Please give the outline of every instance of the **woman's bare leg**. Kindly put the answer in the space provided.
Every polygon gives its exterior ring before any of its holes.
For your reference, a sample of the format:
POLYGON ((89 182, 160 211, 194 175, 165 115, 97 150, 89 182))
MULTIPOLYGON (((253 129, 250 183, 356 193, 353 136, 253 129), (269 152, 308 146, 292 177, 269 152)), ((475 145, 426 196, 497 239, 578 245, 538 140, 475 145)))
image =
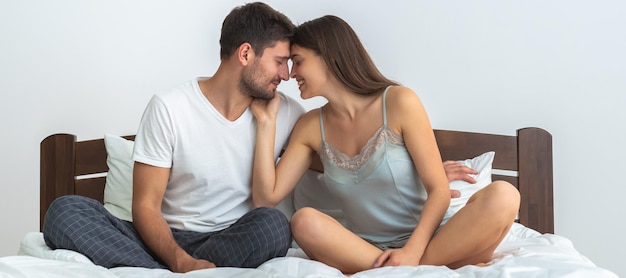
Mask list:
POLYGON ((436 265, 445 265, 454 269, 465 265, 485 263, 490 261, 495 249, 507 234, 518 212, 520 203, 520 196, 518 190, 508 182, 500 181, 495 181, 473 195, 468 201, 466 205, 447 222, 429 244, 419 264, 436 265))
POLYGON ((374 262, 382 253, 382 251, 348 230, 333 218, 319 211, 312 208, 301 208, 293 216, 291 220, 291 227, 293 236, 297 243, 310 258, 319 261, 336 268, 345 273, 354 273, 372 268, 374 262))

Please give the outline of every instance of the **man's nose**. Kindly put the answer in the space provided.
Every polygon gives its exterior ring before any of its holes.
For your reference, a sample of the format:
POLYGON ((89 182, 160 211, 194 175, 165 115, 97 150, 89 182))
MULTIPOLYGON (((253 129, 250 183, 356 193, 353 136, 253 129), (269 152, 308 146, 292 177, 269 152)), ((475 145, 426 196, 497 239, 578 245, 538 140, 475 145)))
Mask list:
POLYGON ((290 77, 295 79, 296 78, 295 67, 292 66, 290 73, 290 77))
POLYGON ((289 80, 289 69, 287 64, 286 64, 282 66, 281 67, 279 71, 279 76, 282 80, 287 81, 289 80))

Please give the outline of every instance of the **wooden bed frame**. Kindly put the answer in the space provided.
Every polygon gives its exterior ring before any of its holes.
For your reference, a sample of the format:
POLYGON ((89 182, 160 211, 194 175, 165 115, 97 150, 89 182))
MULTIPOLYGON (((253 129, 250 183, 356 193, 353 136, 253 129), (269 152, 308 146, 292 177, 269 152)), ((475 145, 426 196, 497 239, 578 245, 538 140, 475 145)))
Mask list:
MULTIPOLYGON (((549 132, 539 128, 524 128, 517 130, 517 136, 500 135, 444 130, 434 130, 443 160, 459 160, 474 157, 488 151, 495 151, 496 155, 493 164, 493 169, 506 170, 493 173, 493 180, 506 180, 517 187, 521 195, 521 203, 518 222, 542 233, 554 233, 552 138, 549 132)), ((44 216, 51 202, 57 197, 70 194, 82 195, 96 199, 102 202, 104 193, 105 173, 108 169, 106 162, 107 156, 103 139, 77 141, 76 136, 71 134, 53 134, 41 141, 40 174, 40 230, 43 225, 44 216)), ((134 139, 134 136, 124 136, 128 139, 134 139)))

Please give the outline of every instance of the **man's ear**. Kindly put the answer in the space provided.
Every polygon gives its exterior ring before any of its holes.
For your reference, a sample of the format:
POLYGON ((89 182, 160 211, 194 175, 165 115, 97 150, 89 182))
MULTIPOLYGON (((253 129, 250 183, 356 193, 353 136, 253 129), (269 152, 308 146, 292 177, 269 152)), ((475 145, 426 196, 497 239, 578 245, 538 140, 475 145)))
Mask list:
POLYGON ((238 47, 237 52, 237 57, 239 61, 243 66, 247 66, 254 58, 255 53, 250 43, 245 42, 238 47))

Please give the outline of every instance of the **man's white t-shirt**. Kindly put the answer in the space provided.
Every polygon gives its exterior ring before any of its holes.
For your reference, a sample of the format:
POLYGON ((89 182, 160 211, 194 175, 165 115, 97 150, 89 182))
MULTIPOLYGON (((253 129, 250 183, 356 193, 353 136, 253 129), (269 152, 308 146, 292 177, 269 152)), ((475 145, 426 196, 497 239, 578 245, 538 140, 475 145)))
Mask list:
MULTIPOLYGON (((135 161, 159 167, 171 168, 170 176, 161 207, 163 216, 170 226, 178 229, 202 232, 218 231, 228 227, 253 208, 251 197, 251 180, 256 132, 256 121, 249 108, 235 121, 226 120, 201 92, 198 82, 202 78, 198 78, 168 92, 155 95, 150 101, 143 115, 136 137, 133 157, 135 161)), ((275 160, 286 145, 291 131, 297 120, 304 112, 303 107, 295 100, 279 92, 281 100, 277 121, 275 148, 275 160)))

